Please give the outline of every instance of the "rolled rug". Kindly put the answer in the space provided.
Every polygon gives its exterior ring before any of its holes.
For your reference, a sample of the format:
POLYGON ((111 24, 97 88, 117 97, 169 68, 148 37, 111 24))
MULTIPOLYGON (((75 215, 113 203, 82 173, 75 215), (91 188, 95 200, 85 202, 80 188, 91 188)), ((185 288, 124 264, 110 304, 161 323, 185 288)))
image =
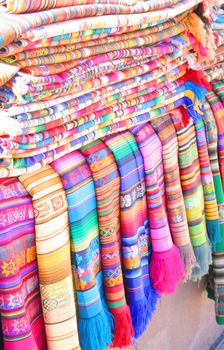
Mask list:
POLYGON ((180 109, 176 109, 170 113, 170 116, 176 131, 178 143, 178 154, 180 173, 181 184, 184 197, 184 200, 188 223, 191 240, 195 255, 197 264, 192 273, 192 280, 200 280, 208 271, 209 265, 211 262, 211 247, 207 235, 204 210, 204 196, 201 182, 201 178, 197 147, 195 131, 193 123, 191 119, 183 121, 183 116, 180 109))
POLYGON ((206 133, 206 137, 208 148, 209 156, 215 189, 219 212, 220 226, 220 241, 216 243, 214 247, 213 257, 213 263, 209 271, 208 286, 207 284, 208 297, 215 300, 215 306, 216 320, 218 324, 224 324, 223 297, 224 289, 223 285, 224 277, 224 212, 224 195, 221 176, 220 171, 218 159, 218 135, 217 128, 214 116, 210 107, 208 103, 205 105, 204 118, 204 122, 206 133))
POLYGON ((32 201, 25 189, 16 178, 0 180, 0 296, 1 298, 0 309, 2 332, 1 341, 2 345, 1 349, 10 350, 30 349, 37 350, 47 350, 47 346, 43 318, 40 296, 36 251, 35 240, 35 229, 34 214, 32 205, 32 201))
POLYGON ((207 232, 211 243, 214 250, 214 248, 216 243, 220 241, 220 228, 218 208, 213 179, 210 163, 207 143, 205 129, 203 121, 202 120, 195 123, 195 129, 196 137, 198 152, 199 166, 200 164, 201 181, 204 195, 204 199, 205 213, 207 232))
POLYGON ((35 217, 36 245, 38 268, 42 303, 48 350, 63 350, 80 349, 77 328, 76 313, 71 264, 70 242, 69 233, 69 226, 66 197, 61 183, 60 178, 51 166, 46 166, 41 169, 30 174, 20 176, 19 179, 32 198, 35 217))
POLYGON ((195 265, 196 261, 191 243, 187 220, 186 213, 180 179, 178 159, 178 147, 176 131, 169 115, 165 115, 165 116, 151 120, 150 124, 158 136, 162 145, 162 155, 164 171, 165 189, 166 196, 167 214, 169 221, 170 229, 173 241, 178 248, 184 264, 185 280, 191 279, 192 269, 195 265))
POLYGON ((135 338, 140 337, 145 330, 151 318, 156 306, 158 295, 152 283, 149 273, 149 266, 151 251, 146 200, 143 160, 134 137, 129 131, 126 131, 106 138, 105 143, 113 154, 116 162, 120 178, 120 198, 121 248, 121 257, 123 265, 123 270, 126 296, 128 305, 130 306, 131 315, 135 338))
POLYGON ((103 281, 102 259, 101 250, 95 189, 93 179, 89 167, 80 151, 75 151, 51 163, 54 169, 60 176, 65 191, 68 204, 68 210, 70 229, 72 256, 72 267, 77 298, 78 314, 78 326, 81 348, 84 350, 106 350, 107 346, 112 343, 113 331, 113 321, 106 305, 103 281))
POLYGON ((149 224, 152 243, 152 256, 150 264, 150 275, 155 287, 159 293, 174 293, 179 282, 181 282, 184 276, 184 266, 179 252, 177 248, 173 243, 167 218, 165 199, 164 176, 162 158, 162 146, 160 141, 153 129, 151 125, 148 123, 142 126, 135 127, 132 132, 136 140, 144 161, 144 165, 146 189, 146 195, 148 210, 149 224))

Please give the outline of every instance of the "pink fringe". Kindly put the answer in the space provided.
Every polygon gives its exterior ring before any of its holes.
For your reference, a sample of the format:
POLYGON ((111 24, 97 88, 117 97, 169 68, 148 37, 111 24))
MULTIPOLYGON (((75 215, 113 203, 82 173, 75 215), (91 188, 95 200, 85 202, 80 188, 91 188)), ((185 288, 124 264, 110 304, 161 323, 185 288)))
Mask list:
POLYGON ((152 252, 152 259, 150 265, 150 276, 152 280, 155 287, 159 294, 171 294, 175 292, 177 286, 182 280, 184 276, 184 269, 183 262, 180 255, 178 248, 174 244, 168 251, 162 252, 152 252))

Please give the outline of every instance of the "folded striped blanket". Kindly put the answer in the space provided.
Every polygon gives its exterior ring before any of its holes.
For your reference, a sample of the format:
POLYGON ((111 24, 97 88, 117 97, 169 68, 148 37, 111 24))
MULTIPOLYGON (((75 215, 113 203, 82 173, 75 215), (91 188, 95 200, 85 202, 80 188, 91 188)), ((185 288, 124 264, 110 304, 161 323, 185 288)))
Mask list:
POLYGON ((151 125, 158 136, 162 145, 162 155, 164 171, 165 189, 165 196, 167 211, 172 238, 174 243, 178 248, 184 264, 185 272, 185 281, 191 277, 192 269, 195 264, 195 258, 191 243, 190 238, 184 202, 180 179, 178 159, 178 143, 175 128, 169 115, 168 115, 154 119, 149 123, 151 125))
POLYGON ((31 199, 25 189, 16 178, 1 180, 0 185, 0 288, 0 295, 1 301, 0 306, 1 324, 2 334, 1 341, 3 341, 5 350, 16 349, 14 350, 25 349, 43 350, 47 349, 41 304, 37 264, 35 240, 35 235, 34 214, 31 199))
POLYGON ((72 255, 72 266, 77 298, 78 312, 78 326, 81 348, 84 350, 102 350, 112 343, 113 322, 106 305, 105 297, 108 293, 104 292, 102 261, 103 251, 100 244, 100 226, 98 226, 98 218, 96 198, 94 183, 87 162, 80 152, 74 151, 58 160, 54 161, 51 165, 60 176, 66 195, 68 206, 72 255))
POLYGON ((156 10, 164 8, 172 5, 179 2, 178 0, 170 0, 165 2, 165 4, 163 0, 152 1, 148 4, 143 5, 139 0, 79 0, 51 0, 46 3, 42 0, 39 0, 34 3, 30 0, 29 1, 19 0, 18 1, 12 0, 0 1, 4 7, 0 10, 4 11, 4 9, 9 12, 18 13, 22 13, 33 12, 47 9, 56 8, 66 7, 74 5, 76 10, 77 16, 83 16, 83 11, 85 11, 85 15, 92 16, 97 15, 98 10, 102 16, 103 13, 107 14, 124 13, 136 13, 156 10))
MULTIPOLYGON (((143 10, 150 11, 150 3, 135 7, 138 9, 137 13, 125 14, 122 15, 122 6, 117 6, 114 16, 113 14, 106 15, 109 7, 109 13, 113 13, 110 8, 112 7, 105 4, 101 6, 92 6, 96 11, 90 11, 89 15, 95 17, 86 17, 88 12, 84 10, 83 6, 70 6, 66 8, 50 9, 52 10, 33 13, 26 15, 0 14, 1 25, 0 28, 1 35, 0 46, 3 47, 21 38, 31 38, 35 40, 62 34, 73 33, 84 30, 91 30, 105 28, 112 28, 125 27, 135 25, 152 23, 157 24, 158 22, 170 19, 190 9, 199 3, 199 0, 185 0, 180 3, 174 0, 168 2, 173 5, 169 7, 169 12, 166 8, 149 12, 143 10), (138 14, 144 13, 144 17, 138 14)), ((86 8, 90 10, 91 6, 86 8)), ((127 11, 125 11, 130 13, 126 6, 127 11)), ((155 4, 153 6, 155 9, 155 4)))
POLYGON ((19 178, 25 188, 32 198, 35 217, 36 246, 39 278, 42 305, 48 349, 57 350, 62 348, 66 350, 75 349, 80 349, 76 321, 76 313, 71 264, 71 260, 69 230, 69 226, 66 197, 59 177, 52 167, 47 166, 38 171, 28 175, 24 175, 19 178))
POLYGON ((223 299, 223 281, 224 253, 224 191, 222 183, 219 164, 218 157, 218 135, 217 128, 214 116, 212 112, 211 108, 207 102, 206 107, 204 114, 204 123, 206 131, 206 137, 208 148, 209 156, 214 183, 218 207, 219 211, 220 227, 220 234, 221 236, 219 242, 216 242, 214 249, 213 258, 213 264, 209 272, 208 284, 207 288, 209 297, 215 300, 215 304, 216 320, 218 324, 224 324, 223 299))
POLYGON ((164 175, 162 160, 162 146, 158 137, 150 124, 146 124, 143 126, 136 127, 131 131, 135 137, 144 161, 145 178, 146 186, 146 195, 148 210, 149 224, 152 243, 152 258, 150 264, 150 275, 155 287, 159 293, 171 293, 175 292, 177 284, 184 278, 183 263, 179 251, 173 243, 167 218, 165 198, 164 175))
POLYGON ((224 125, 223 121, 224 115, 224 105, 217 96, 216 96, 214 92, 209 92, 206 97, 207 100, 210 105, 214 115, 218 133, 218 153, 220 169, 222 180, 222 184, 224 188, 224 125))
POLYGON ((184 199, 191 241, 195 254, 197 265, 193 270, 192 277, 193 281, 199 279, 208 272, 209 265, 211 262, 211 250, 210 243, 207 236, 207 232, 205 223, 204 204, 204 195, 201 180, 200 167, 194 126, 191 119, 187 120, 185 127, 181 110, 175 109, 170 115, 176 130, 178 145, 178 153, 181 183, 184 199))
POLYGON ((220 229, 218 208, 213 179, 210 163, 207 144, 206 137, 205 129, 203 121, 198 121, 195 125, 195 129, 197 145, 201 177, 201 181, 204 195, 205 214, 207 231, 210 241, 214 249, 215 244, 220 241, 220 229))
POLYGON ((130 307, 132 322, 134 329, 134 334, 137 339, 145 330, 155 308, 158 296, 152 284, 149 274, 149 264, 151 257, 151 246, 150 242, 145 187, 143 159, 133 135, 127 131, 122 133, 118 133, 114 136, 106 138, 105 142, 114 156, 118 169, 120 177, 120 213, 121 235, 121 255, 123 266, 124 279, 127 302, 130 307))
POLYGON ((113 347, 126 347, 132 344, 133 329, 131 321, 130 310, 126 302, 122 270, 120 224, 120 205, 119 201, 120 179, 116 164, 113 155, 103 141, 97 140, 86 147, 80 148, 90 168, 94 181, 95 186, 99 224, 100 238, 100 242, 105 291, 107 305, 114 318, 114 328, 113 347))

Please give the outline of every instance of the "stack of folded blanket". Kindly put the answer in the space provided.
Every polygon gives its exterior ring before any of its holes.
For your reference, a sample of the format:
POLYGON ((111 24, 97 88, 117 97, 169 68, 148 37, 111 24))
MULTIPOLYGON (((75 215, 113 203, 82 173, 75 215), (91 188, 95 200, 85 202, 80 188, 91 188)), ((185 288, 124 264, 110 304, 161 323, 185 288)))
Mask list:
POLYGON ((180 0, 53 0, 46 1, 0 0, 0 260, 0 313, 2 333, 1 340, 6 350, 72 350, 105 350, 109 347, 122 348, 130 346, 146 330, 161 295, 175 292, 178 284, 189 279, 198 281, 209 272, 208 293, 215 301, 218 322, 224 324, 223 298, 224 262, 224 59, 224 8, 220 1, 180 0))

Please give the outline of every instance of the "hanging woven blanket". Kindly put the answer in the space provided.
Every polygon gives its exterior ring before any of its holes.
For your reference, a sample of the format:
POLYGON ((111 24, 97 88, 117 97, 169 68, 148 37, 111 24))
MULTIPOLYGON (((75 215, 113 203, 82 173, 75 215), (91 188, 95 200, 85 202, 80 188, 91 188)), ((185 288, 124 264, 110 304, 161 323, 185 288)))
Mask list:
POLYGON ((28 175, 23 175, 19 179, 32 198, 35 216, 36 249, 37 253, 38 269, 42 303, 48 350, 74 349, 79 349, 79 342, 77 330, 76 318, 75 297, 73 287, 69 232, 69 226, 66 197, 59 177, 55 172, 52 167, 46 166, 39 171, 28 175))
POLYGON ((195 131, 193 123, 191 120, 184 121, 183 115, 180 110, 175 110, 170 115, 176 130, 178 145, 178 153, 180 172, 180 176, 186 211, 190 236, 196 259, 197 265, 193 270, 192 277, 193 281, 199 279, 208 272, 209 265, 211 262, 211 250, 210 243, 208 240, 205 222, 203 189, 202 187, 199 161, 198 154, 195 131))
POLYGON ((191 243, 183 197, 179 172, 178 155, 178 146, 176 132, 175 128, 168 114, 160 118, 160 117, 151 121, 150 124, 158 136, 162 145, 162 155, 164 171, 165 189, 165 195, 167 211, 172 238, 174 243, 178 248, 184 264, 185 272, 185 280, 191 278, 192 270, 195 264, 195 258, 191 243))
POLYGON ((106 299, 109 309, 114 318, 114 330, 113 347, 125 347, 130 346, 132 341, 133 331, 129 307, 126 302, 122 270, 120 220, 119 199, 120 179, 116 164, 113 155, 103 141, 98 140, 81 149, 91 170, 96 190, 97 208, 98 212, 101 250, 102 254, 102 263, 104 278, 104 284, 106 299))
POLYGON ((222 180, 223 188, 224 186, 224 125, 223 121, 224 115, 224 106, 220 99, 216 96, 214 92, 209 92, 206 97, 210 105, 214 115, 216 124, 217 125, 218 135, 218 153, 220 169, 222 180))
POLYGON ((211 169, 207 145, 205 129, 203 121, 198 121, 195 125, 195 130, 198 152, 198 156, 200 168, 201 177, 201 181, 204 194, 204 202, 205 210, 206 226, 209 239, 214 249, 215 244, 220 241, 220 229, 218 208, 217 201, 215 193, 214 183, 211 169))
POLYGON ((34 216, 32 202, 26 190, 16 178, 1 180, 0 185, 0 299, 1 301, 0 306, 1 324, 3 333, 4 349, 9 350, 31 349, 36 350, 47 350, 40 296, 35 240, 35 233, 34 216))
POLYGON ((121 247, 125 287, 127 302, 130 308, 135 337, 138 338, 145 330, 155 308, 158 297, 150 279, 149 272, 149 266, 151 250, 146 202, 144 171, 143 161, 134 137, 130 132, 127 131, 105 139, 105 141, 110 150, 113 154, 117 165, 120 177, 120 212, 121 234, 121 247))
POLYGON ((210 269, 209 273, 208 284, 207 288, 209 297, 215 300, 215 304, 216 320, 218 324, 224 324, 223 299, 223 281, 224 253, 224 193, 220 171, 219 163, 218 158, 218 136, 216 122, 210 106, 209 106, 207 102, 206 107, 204 114, 205 114, 204 123, 206 130, 206 136, 208 148, 209 156, 213 177, 217 201, 219 211, 220 227, 220 234, 221 236, 219 242, 217 242, 214 248, 213 259, 213 264, 210 269))
POLYGON ((144 126, 140 126, 133 129, 132 132, 134 134, 144 161, 145 178, 146 186, 146 195, 148 210, 149 224, 152 243, 152 257, 150 265, 150 269, 151 277, 155 287, 159 293, 172 293, 176 290, 176 286, 184 278, 183 263, 177 248, 173 243, 168 222, 166 208, 165 198, 164 175, 162 160, 162 146, 158 137, 150 124, 145 124, 144 126))
POLYGON ((78 326, 81 348, 84 350, 102 350, 112 343, 113 322, 106 305, 103 282, 102 256, 103 252, 100 243, 100 228, 98 225, 98 218, 95 189, 93 179, 87 163, 80 152, 75 151, 54 162, 51 165, 60 176, 67 198, 71 240, 73 273, 77 297, 78 313, 78 326))

